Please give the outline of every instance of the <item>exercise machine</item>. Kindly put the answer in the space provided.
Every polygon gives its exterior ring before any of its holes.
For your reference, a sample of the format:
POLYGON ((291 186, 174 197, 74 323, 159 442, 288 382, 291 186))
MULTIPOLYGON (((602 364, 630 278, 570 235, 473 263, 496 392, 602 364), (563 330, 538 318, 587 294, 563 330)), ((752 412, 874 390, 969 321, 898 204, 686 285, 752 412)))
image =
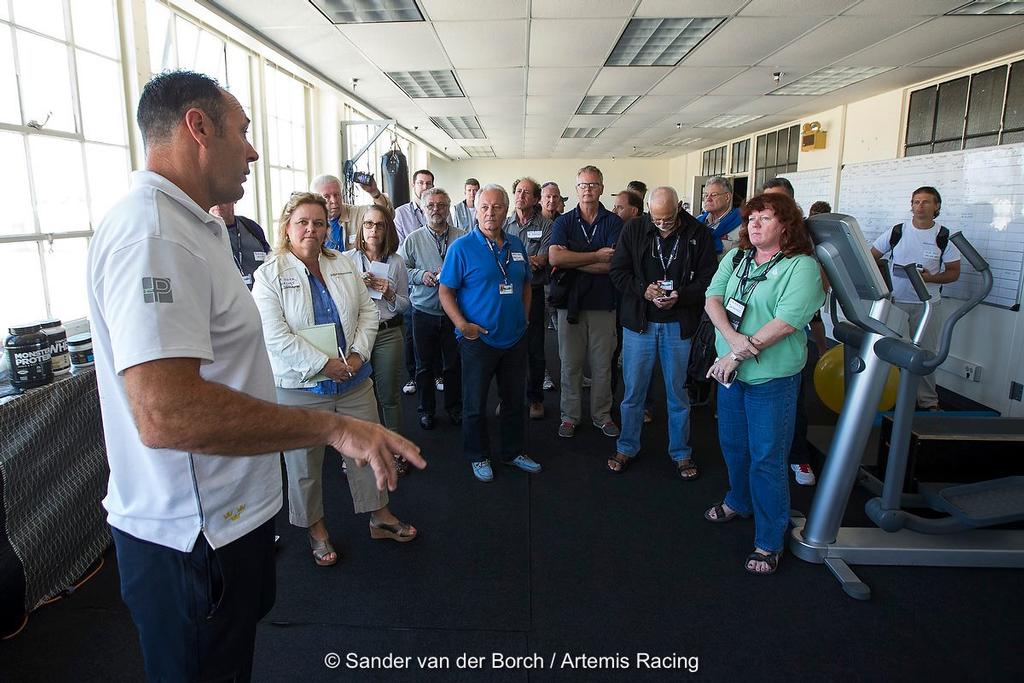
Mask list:
POLYGON ((855 219, 843 214, 814 215, 808 222, 816 254, 832 285, 831 306, 835 336, 846 345, 847 398, 807 517, 794 516, 789 550, 800 559, 827 566, 850 597, 868 600, 871 589, 858 578, 849 565, 944 566, 1024 568, 1024 531, 984 528, 1024 520, 1024 477, 1016 476, 962 485, 926 487, 912 499, 902 494, 919 378, 932 372, 947 358, 955 325, 987 296, 993 284, 988 264, 959 231, 949 239, 983 278, 982 287, 950 315, 943 325, 938 350, 924 349, 918 344, 932 312, 930 296, 914 264, 895 266, 900 277, 907 276, 925 307, 923 319, 916 330, 900 334, 907 317, 890 301, 890 288, 880 272, 855 219), (892 435, 881 495, 869 500, 864 510, 877 527, 857 528, 840 526, 857 480, 862 457, 890 365, 901 368, 892 435), (921 516, 906 509, 909 503, 939 513, 921 516), (846 321, 839 321, 835 305, 841 307, 846 321))

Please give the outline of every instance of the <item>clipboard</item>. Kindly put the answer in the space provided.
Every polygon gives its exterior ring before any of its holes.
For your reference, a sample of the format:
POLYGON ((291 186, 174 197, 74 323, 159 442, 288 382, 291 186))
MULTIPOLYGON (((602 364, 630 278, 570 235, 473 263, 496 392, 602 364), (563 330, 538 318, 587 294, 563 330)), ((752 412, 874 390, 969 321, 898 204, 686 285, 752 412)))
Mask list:
MULTIPOLYGON (((339 358, 340 355, 334 323, 325 323, 297 330, 297 335, 330 358, 339 358)), ((325 375, 317 374, 311 381, 318 382, 331 379, 325 375)))

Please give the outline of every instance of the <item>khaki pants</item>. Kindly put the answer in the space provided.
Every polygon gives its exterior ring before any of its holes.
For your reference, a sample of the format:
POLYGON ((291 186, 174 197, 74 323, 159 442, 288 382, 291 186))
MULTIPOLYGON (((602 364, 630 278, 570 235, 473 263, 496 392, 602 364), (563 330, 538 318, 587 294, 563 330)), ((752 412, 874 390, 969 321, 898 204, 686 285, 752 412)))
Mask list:
MULTIPOLYGON (((941 301, 934 301, 930 321, 920 340, 920 347, 933 351, 937 350, 939 333, 944 320, 941 310, 941 301)), ((935 373, 920 377, 917 393, 917 402, 920 407, 926 409, 938 406, 939 402, 936 387, 935 373)), ((924 313, 924 304, 897 302, 894 304, 909 315, 909 329, 912 336, 924 313)))
POLYGON ((611 360, 616 344, 615 311, 580 311, 577 324, 568 324, 566 309, 558 309, 558 339, 561 364, 561 420, 579 425, 582 413, 581 395, 584 361, 589 360, 592 383, 590 390, 590 414, 593 423, 602 424, 611 421, 612 394, 611 385, 611 360))
MULTIPOLYGON (((324 517, 323 500, 323 467, 325 447, 321 445, 312 448, 291 450, 284 453, 288 481, 289 519, 294 526, 308 528, 324 517)), ((339 396, 325 396, 298 389, 277 389, 278 404, 337 413, 379 424, 372 380, 367 379, 361 385, 339 396)), ((347 466, 347 477, 355 512, 359 514, 378 510, 389 504, 388 491, 378 491, 373 470, 368 466, 360 467, 350 458, 343 456, 347 466)))

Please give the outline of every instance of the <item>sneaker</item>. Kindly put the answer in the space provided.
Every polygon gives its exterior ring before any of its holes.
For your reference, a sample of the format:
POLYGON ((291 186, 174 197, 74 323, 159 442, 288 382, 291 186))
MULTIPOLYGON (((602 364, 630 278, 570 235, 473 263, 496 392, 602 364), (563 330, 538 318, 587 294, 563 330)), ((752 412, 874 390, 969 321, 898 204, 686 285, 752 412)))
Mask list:
POLYGON ((795 474, 795 479, 798 484, 804 486, 812 486, 816 484, 816 477, 808 464, 804 463, 805 464, 792 464, 791 468, 795 474))
POLYGON ((473 473, 476 479, 482 482, 489 482, 493 480, 493 471, 489 459, 484 460, 471 463, 473 473))
POLYGON ((613 421, 609 421, 602 424, 595 421, 594 426, 601 430, 604 435, 610 437, 618 437, 620 434, 620 429, 613 421))
POLYGON ((541 465, 523 453, 511 461, 506 463, 505 464, 531 474, 539 473, 542 469, 541 465))
POLYGON ((582 382, 582 387, 585 388, 589 388, 592 386, 592 382, 591 378, 584 376, 583 375, 582 382))
POLYGON ((415 380, 410 380, 403 386, 402 390, 403 394, 410 395, 415 394, 417 390, 417 386, 415 380))
POLYGON ((443 379, 439 378, 435 378, 435 389, 440 392, 444 392, 444 384, 443 379))
POLYGON ((558 429, 558 436, 565 438, 571 438, 575 436, 576 425, 568 421, 563 421, 560 425, 558 429))
POLYGON ((545 372, 545 374, 542 387, 544 391, 552 391, 556 388, 553 380, 549 372, 545 372))

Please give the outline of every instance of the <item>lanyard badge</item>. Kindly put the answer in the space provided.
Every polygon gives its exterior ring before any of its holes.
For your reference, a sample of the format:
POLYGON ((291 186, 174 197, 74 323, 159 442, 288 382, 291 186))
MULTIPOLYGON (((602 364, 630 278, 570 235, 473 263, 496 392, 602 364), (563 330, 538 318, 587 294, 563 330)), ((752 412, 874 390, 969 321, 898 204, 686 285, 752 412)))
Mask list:
MULTIPOLYGON (((507 267, 508 267, 513 257, 511 246, 507 240, 501 248, 497 247, 496 243, 485 235, 483 236, 494 258, 502 277, 503 282, 499 283, 499 295, 510 295, 514 294, 514 287, 509 279, 507 267), (504 256, 504 264, 502 261, 502 256, 504 256)), ((522 259, 521 255, 517 254, 522 259)))

